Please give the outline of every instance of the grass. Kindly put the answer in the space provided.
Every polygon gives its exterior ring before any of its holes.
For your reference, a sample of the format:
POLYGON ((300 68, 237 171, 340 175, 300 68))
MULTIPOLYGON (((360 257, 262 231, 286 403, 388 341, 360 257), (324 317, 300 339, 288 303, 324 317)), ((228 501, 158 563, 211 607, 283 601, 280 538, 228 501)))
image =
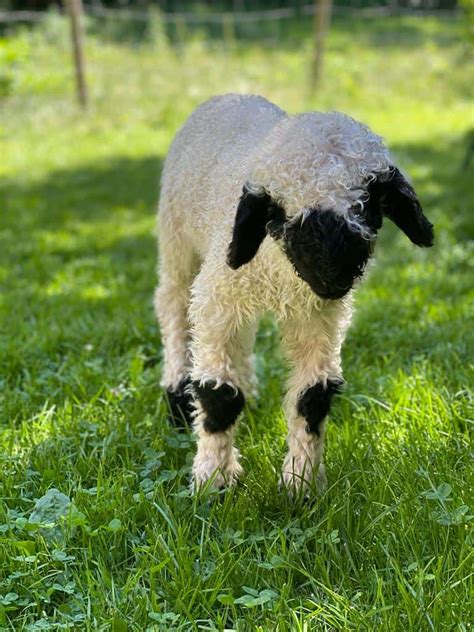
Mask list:
POLYGON ((472 180, 465 167, 466 133, 473 124, 468 61, 457 21, 420 18, 336 22, 330 35, 325 84, 314 98, 306 91, 310 44, 305 26, 284 36, 278 47, 252 40, 226 49, 217 39, 207 44, 195 33, 183 47, 172 47, 158 28, 144 45, 122 42, 91 27, 87 47, 92 104, 87 115, 78 112, 73 102, 66 24, 53 16, 40 29, 15 33, 0 42, 3 98, 1 111, 0 352, 0 630, 46 630, 314 630, 469 630, 472 623, 472 465, 468 432, 472 424, 473 272, 472 180), (278 353, 278 335, 270 320, 262 325, 258 338, 259 401, 249 405, 238 436, 246 474, 239 488, 218 499, 189 497, 188 480, 194 440, 167 427, 159 382, 161 353, 151 305, 155 276, 154 210, 160 169, 173 132, 195 105, 212 94, 230 91, 260 92, 290 110, 339 108, 363 120, 386 137, 398 164, 409 172, 438 234, 433 250, 417 250, 392 226, 386 226, 379 242, 376 262, 357 296, 357 313, 343 352, 347 388, 332 411, 326 452, 330 489, 315 504, 292 503, 276 488, 286 433, 279 403, 286 374, 278 353), (62 524, 51 512, 41 521, 30 519, 35 503, 54 487, 73 501, 62 524))

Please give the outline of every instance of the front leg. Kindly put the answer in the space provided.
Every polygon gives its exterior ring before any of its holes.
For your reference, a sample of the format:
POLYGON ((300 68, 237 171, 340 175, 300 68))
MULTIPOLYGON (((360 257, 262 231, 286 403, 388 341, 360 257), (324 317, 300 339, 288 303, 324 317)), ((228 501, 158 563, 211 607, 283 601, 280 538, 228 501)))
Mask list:
POLYGON ((329 412, 333 396, 340 391, 343 383, 340 362, 340 353, 341 339, 340 332, 331 335, 331 329, 322 321, 308 322, 303 326, 294 325, 285 327, 284 346, 292 367, 285 404, 288 432, 287 440, 288 450, 282 469, 282 482, 293 495, 301 494, 308 495, 311 489, 322 491, 326 488, 327 482, 323 460, 324 441, 326 416, 329 412))
POLYGON ((193 426, 197 439, 197 449, 192 468, 194 487, 199 487, 210 481, 213 487, 221 488, 236 482, 242 470, 239 461, 239 452, 233 445, 237 419, 243 409, 245 401, 241 380, 233 361, 232 352, 235 346, 235 337, 239 335, 239 325, 241 321, 238 308, 228 290, 231 284, 226 284, 224 275, 211 275, 205 267, 195 280, 189 314, 192 327, 192 341, 191 345, 192 363, 191 376, 196 409, 193 426))
POLYGON ((243 408, 245 400, 241 390, 226 382, 218 384, 217 380, 202 382, 195 380, 194 385, 195 405, 197 411, 194 423, 194 431, 197 436, 197 451, 194 458, 192 471, 193 477, 193 487, 199 487, 211 480, 212 486, 218 489, 235 484, 242 471, 239 461, 240 455, 237 449, 233 444, 237 418, 243 408))

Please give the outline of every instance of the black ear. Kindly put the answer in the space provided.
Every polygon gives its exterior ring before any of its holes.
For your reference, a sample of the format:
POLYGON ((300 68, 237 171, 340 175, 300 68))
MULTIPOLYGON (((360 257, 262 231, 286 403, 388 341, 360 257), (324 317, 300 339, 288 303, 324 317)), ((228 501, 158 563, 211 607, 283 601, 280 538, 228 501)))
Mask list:
POLYGON ((270 196, 264 191, 260 194, 251 193, 245 186, 237 209, 233 231, 232 241, 229 246, 227 258, 228 264, 232 269, 236 269, 250 261, 256 254, 267 232, 266 225, 276 214, 280 215, 285 212, 274 203, 270 196))
POLYGON ((424 214, 415 192, 413 188, 397 168, 393 166, 389 172, 369 184, 368 191, 371 200, 377 205, 380 212, 391 219, 409 238, 415 245, 429 247, 433 245, 434 236, 433 226, 424 214))

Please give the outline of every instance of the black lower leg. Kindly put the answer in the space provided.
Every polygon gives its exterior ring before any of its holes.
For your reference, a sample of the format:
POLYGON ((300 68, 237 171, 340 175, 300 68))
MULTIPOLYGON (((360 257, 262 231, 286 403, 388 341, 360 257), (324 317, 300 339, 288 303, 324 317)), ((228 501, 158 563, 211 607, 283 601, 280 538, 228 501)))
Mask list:
POLYGON ((186 378, 180 382, 175 390, 166 390, 169 407, 169 419, 172 425, 178 428, 182 429, 192 425, 192 414, 194 410, 193 401, 193 396, 191 390, 191 380, 186 378))
POLYGON ((204 427, 206 431, 211 433, 222 432, 226 430, 234 424, 239 414, 243 409, 245 401, 244 395, 240 389, 235 390, 235 388, 228 384, 223 384, 216 388, 216 381, 212 381, 202 385, 198 382, 193 382, 194 392, 197 400, 199 400, 205 414, 204 427))
POLYGON ((322 422, 328 413, 330 409, 332 399, 335 394, 340 392, 344 381, 340 378, 328 378, 326 384, 319 382, 305 390, 299 397, 297 406, 298 414, 304 417, 307 422, 306 431, 319 436, 322 422))

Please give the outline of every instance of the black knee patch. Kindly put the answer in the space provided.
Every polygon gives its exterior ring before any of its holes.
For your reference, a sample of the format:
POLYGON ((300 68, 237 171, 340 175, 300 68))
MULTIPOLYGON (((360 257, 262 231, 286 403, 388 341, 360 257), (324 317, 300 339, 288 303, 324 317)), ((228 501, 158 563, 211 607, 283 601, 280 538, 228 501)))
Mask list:
POLYGON ((211 381, 202 386, 197 382, 193 383, 195 395, 202 407, 205 414, 204 427, 206 431, 210 433, 223 432, 233 425, 244 406, 245 400, 243 393, 240 389, 235 390, 233 387, 227 384, 223 384, 216 388, 216 381, 211 381))
POLYGON ((306 419, 307 423, 306 429, 308 433, 312 433, 319 436, 321 423, 329 412, 333 396, 341 391, 343 380, 338 378, 328 378, 326 385, 320 382, 317 383, 303 392, 298 401, 297 407, 298 413, 306 419))
POLYGON ((194 410, 193 401, 193 396, 190 389, 191 383, 191 379, 187 378, 179 383, 178 387, 174 390, 166 390, 169 407, 169 419, 172 425, 178 428, 182 429, 192 425, 192 414, 194 410))

